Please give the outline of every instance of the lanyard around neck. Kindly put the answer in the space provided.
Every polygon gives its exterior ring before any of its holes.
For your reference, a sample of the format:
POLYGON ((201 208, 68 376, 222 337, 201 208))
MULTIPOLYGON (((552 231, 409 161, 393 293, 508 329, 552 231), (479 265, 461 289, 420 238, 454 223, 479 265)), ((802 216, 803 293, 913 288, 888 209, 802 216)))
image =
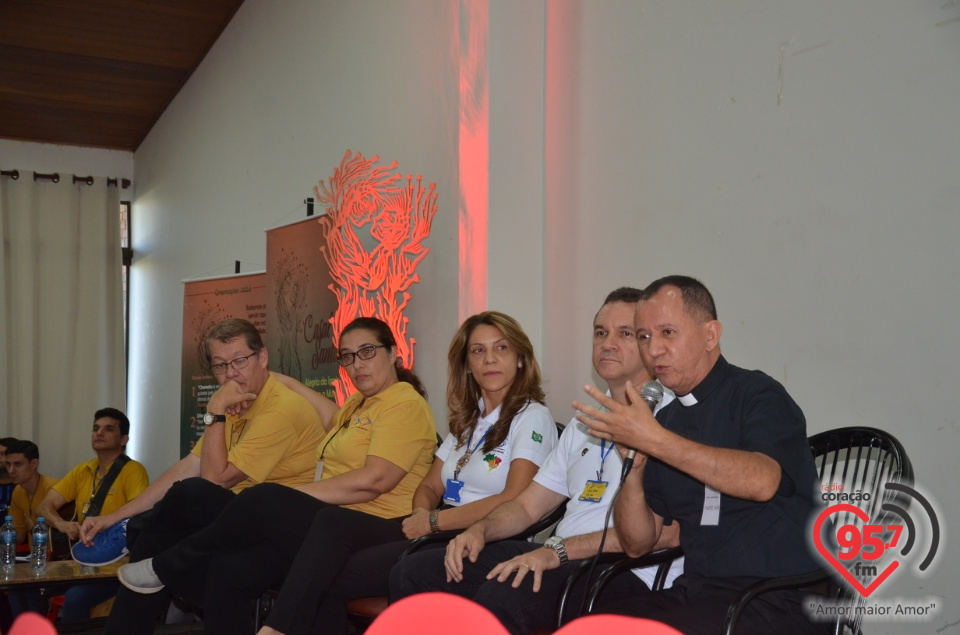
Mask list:
POLYGON ((366 399, 361 399, 357 405, 350 413, 350 414, 343 418, 340 426, 335 430, 331 430, 324 438, 325 442, 319 456, 319 460, 323 461, 326 450, 335 437, 348 428, 351 420, 355 416, 359 414, 366 404, 366 399))
POLYGON ((467 451, 457 462, 455 466, 453 478, 454 480, 458 480, 459 474, 463 467, 465 467, 469 461, 472 455, 481 445, 485 440, 491 428, 488 428, 474 446, 471 450, 468 442, 467 447, 467 451))
POLYGON ((607 457, 614 448, 615 444, 611 442, 609 449, 606 446, 605 440, 601 439, 601 463, 599 471, 597 473, 597 480, 602 482, 602 478, 604 470, 604 465, 607 457))

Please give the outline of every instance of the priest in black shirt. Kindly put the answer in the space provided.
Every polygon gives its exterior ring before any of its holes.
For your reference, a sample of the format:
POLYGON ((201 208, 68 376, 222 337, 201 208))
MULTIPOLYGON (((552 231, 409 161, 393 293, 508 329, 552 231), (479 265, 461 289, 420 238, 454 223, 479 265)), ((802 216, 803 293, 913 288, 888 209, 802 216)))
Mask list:
MULTIPOLYGON (((730 365, 720 353, 721 327, 712 297, 703 284, 686 276, 670 276, 651 283, 637 307, 635 327, 640 350, 662 384, 676 392, 677 399, 659 412, 656 419, 633 388, 632 406, 619 405, 588 386, 588 391, 607 411, 574 402, 581 420, 598 436, 638 450, 637 462, 625 482, 616 509, 615 528, 627 554, 646 554, 656 542, 665 524, 680 523, 680 542, 686 556, 685 571, 671 589, 600 609, 662 621, 687 634, 714 634, 720 631, 727 609, 739 592, 760 578, 806 573, 820 568, 808 549, 806 533, 809 519, 815 513, 817 480, 802 412, 780 384, 760 371, 749 371, 730 365)), ((739 632, 807 635, 828 632, 828 625, 809 622, 802 603, 809 591, 777 591, 751 603, 740 618, 739 632)))

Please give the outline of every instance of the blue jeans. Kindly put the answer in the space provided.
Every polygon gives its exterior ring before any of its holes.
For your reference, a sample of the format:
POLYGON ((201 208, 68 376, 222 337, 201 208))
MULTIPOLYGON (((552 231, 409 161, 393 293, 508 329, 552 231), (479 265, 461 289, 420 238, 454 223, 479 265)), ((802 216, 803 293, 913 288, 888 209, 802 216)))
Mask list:
POLYGON ((110 581, 108 582, 79 585, 71 587, 66 591, 64 602, 60 614, 60 621, 64 622, 89 619, 91 609, 115 596, 120 586, 119 581, 110 581))

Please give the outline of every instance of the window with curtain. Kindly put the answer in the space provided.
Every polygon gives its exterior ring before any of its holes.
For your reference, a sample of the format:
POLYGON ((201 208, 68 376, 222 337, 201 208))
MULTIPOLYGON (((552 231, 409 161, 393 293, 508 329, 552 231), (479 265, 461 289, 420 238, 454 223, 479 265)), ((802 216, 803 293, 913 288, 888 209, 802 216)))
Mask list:
POLYGON ((42 472, 56 476, 91 456, 90 437, 94 411, 107 405, 126 410, 123 263, 120 226, 120 188, 101 177, 75 182, 71 175, 60 175, 59 182, 34 178, 33 173, 20 171, 18 179, 0 175, 0 376, 0 427, 13 437, 33 440, 40 447, 42 472))
POLYGON ((129 326, 130 268, 132 264, 133 256, 130 223, 130 201, 120 201, 120 236, 122 267, 121 273, 123 298, 122 302, 123 310, 124 345, 124 354, 125 364, 129 363, 129 326))

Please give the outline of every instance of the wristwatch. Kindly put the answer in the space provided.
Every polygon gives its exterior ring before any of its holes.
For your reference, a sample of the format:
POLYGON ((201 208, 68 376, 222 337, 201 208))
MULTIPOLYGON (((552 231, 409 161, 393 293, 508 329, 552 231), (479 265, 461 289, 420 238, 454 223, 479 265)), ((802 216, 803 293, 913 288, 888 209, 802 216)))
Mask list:
POLYGON ((544 547, 553 549, 558 554, 561 566, 567 563, 569 559, 565 546, 564 539, 558 536, 550 536, 544 543, 544 547))
POLYGON ((203 415, 202 420, 205 426, 208 426, 215 423, 222 423, 226 422, 226 416, 222 414, 214 414, 209 412, 203 415))
POLYGON ((438 522, 438 510, 432 510, 429 515, 429 523, 432 533, 436 534, 441 532, 438 522))

